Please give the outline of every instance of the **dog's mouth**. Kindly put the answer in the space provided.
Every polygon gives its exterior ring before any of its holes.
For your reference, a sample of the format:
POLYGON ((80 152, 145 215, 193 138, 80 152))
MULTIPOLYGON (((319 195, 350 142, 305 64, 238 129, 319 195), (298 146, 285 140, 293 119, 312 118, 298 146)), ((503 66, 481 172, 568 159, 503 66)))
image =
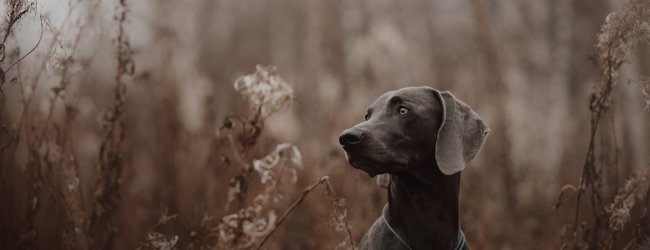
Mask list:
POLYGON ((401 170, 406 169, 407 163, 391 160, 383 160, 368 156, 359 154, 359 152, 355 152, 353 153, 346 151, 347 161, 353 168, 361 170, 365 172, 372 177, 377 176, 375 175, 391 172, 397 172, 401 170))
POLYGON ((382 168, 373 161, 363 160, 359 160, 349 159, 348 161, 349 163, 353 168, 361 170, 365 172, 371 177, 373 177, 379 174, 383 174, 382 168))

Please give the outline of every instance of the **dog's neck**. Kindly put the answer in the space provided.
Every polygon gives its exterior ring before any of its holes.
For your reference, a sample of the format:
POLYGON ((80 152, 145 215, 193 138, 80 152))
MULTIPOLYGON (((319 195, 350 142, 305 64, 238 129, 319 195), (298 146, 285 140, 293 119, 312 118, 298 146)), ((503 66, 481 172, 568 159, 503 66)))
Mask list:
POLYGON ((451 249, 457 244, 459 228, 458 201, 460 182, 460 173, 449 175, 442 174, 436 166, 427 166, 411 169, 402 173, 392 174, 388 193, 388 203, 383 213, 388 222, 407 243, 413 249, 451 249))

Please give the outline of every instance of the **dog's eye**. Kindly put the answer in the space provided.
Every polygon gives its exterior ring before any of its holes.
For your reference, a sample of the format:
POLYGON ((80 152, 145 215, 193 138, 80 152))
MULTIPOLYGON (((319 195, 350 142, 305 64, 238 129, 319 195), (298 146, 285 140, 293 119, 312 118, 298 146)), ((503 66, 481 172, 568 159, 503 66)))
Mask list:
POLYGON ((364 120, 367 121, 368 120, 370 116, 369 113, 366 113, 364 116, 364 120))
POLYGON ((404 115, 408 113, 410 111, 406 108, 402 107, 399 109, 399 113, 402 115, 404 115))

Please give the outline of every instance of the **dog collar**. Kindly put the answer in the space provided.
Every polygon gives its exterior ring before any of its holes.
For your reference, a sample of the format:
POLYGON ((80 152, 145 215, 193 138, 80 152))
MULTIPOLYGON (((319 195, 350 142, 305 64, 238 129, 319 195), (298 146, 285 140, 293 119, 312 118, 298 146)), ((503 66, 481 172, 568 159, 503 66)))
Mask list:
POLYGON ((459 227, 459 238, 456 247, 455 246, 454 250, 460 250, 464 248, 468 243, 462 230, 459 227))
POLYGON ((389 229, 403 245, 406 246, 407 249, 412 250, 413 250, 399 235, 392 227, 388 222, 385 217, 385 216, 382 215, 382 219, 389 229))
MULTIPOLYGON (((396 237, 407 249, 412 250, 413 250, 406 242, 406 241, 402 239, 398 233, 393 228, 388 222, 385 217, 385 216, 381 215, 382 219, 388 228, 396 237)), ((457 243, 453 250, 460 250, 464 248, 464 247, 467 243, 467 241, 464 234, 460 228, 459 230, 457 243)))

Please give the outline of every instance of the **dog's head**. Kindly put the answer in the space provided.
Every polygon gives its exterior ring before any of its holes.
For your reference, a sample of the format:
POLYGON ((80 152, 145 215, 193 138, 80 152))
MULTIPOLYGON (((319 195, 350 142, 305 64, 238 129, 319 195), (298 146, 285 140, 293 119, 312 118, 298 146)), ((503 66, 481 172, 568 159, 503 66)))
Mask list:
POLYGON ((348 162, 354 167, 363 170, 371 176, 387 173, 398 173, 415 166, 436 164, 442 173, 450 175, 463 170, 466 164, 478 153, 489 131, 488 127, 478 115, 464 103, 457 99, 450 92, 442 92, 429 87, 409 87, 385 93, 381 96, 369 107, 365 116, 365 121, 344 131, 339 137, 339 141, 346 153, 348 162))

